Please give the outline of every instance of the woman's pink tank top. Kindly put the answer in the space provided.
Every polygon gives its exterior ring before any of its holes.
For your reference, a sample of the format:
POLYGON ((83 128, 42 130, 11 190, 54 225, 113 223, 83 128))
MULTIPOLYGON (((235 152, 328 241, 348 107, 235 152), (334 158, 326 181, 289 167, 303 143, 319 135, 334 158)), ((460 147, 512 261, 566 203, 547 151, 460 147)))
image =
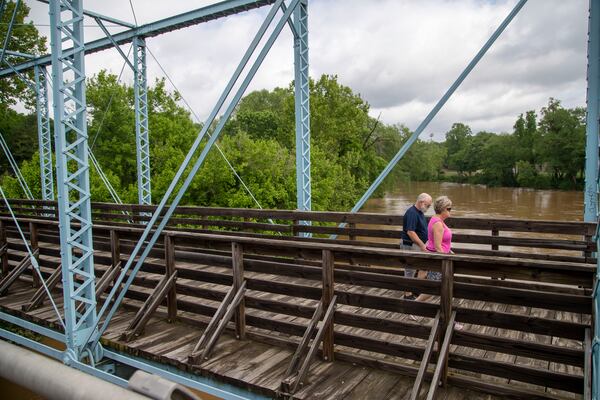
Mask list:
POLYGON ((443 232, 442 241, 441 245, 443 253, 449 253, 451 249, 452 232, 440 218, 436 217, 431 217, 428 226, 428 239, 426 247, 428 251, 436 252, 434 240, 433 225, 438 221, 442 223, 443 227, 443 232))

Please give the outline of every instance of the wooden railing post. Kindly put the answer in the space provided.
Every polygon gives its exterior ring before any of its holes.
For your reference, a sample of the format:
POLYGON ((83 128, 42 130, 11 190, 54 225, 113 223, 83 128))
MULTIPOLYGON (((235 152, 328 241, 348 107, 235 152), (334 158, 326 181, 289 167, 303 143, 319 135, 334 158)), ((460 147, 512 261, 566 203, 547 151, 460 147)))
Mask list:
MULTIPOLYGON (((492 232, 492 236, 495 237, 499 236, 499 230, 497 228, 493 228, 491 234, 492 232)), ((493 249, 491 250, 499 250, 499 246, 496 244, 492 244, 491 248, 493 249)))
MULTIPOLYGON (((323 309, 325 310, 329 307, 334 295, 334 258, 333 253, 329 250, 322 250, 322 268, 323 272, 322 281, 322 297, 323 309)), ((332 318, 331 322, 326 328, 323 339, 323 358, 328 361, 334 361, 334 318, 332 318)))
POLYGON ((119 234, 117 230, 111 229, 110 232, 110 242, 111 250, 112 266, 116 266, 120 261, 120 245, 119 234))
MULTIPOLYGON (((237 292, 241 287, 244 281, 243 251, 242 245, 232 241, 232 256, 233 278, 234 291, 237 292)), ((235 317, 236 337, 239 339, 244 340, 246 331, 245 310, 245 301, 242 297, 235 311, 235 317)))
POLYGON ((351 231, 355 229, 356 228, 356 224, 354 223, 350 223, 348 224, 350 232, 349 235, 349 240, 353 241, 356 240, 356 235, 354 235, 351 231))
MULTIPOLYGON (((39 248, 39 243, 37 223, 31 222, 29 223, 30 237, 30 242, 31 250, 34 254, 39 248)), ((33 287, 37 287, 41 286, 41 282, 39 276, 35 270, 32 263, 32 276, 33 280, 32 281, 33 287)), ((39 251, 36 257, 39 266, 39 251)))
MULTIPOLYGON (((9 272, 8 255, 7 247, 1 256, 2 270, 2 277, 6 276, 9 272)), ((5 222, 0 220, 0 248, 4 248, 4 246, 8 244, 7 241, 6 226, 5 222)))
MULTIPOLYGON (((441 326, 439 338, 439 344, 438 348, 441 348, 445 333, 451 320, 453 295, 453 277, 454 273, 452 260, 444 259, 441 266, 442 278, 440 298, 440 306, 441 326)), ((441 381, 443 386, 446 386, 448 371, 448 358, 446 356, 442 370, 441 381)))
MULTIPOLYGON (((165 260, 166 274, 169 278, 174 275, 176 270, 175 261, 175 256, 174 239, 170 234, 165 234, 165 260)), ((167 295, 168 321, 171 322, 175 321, 177 316, 177 303, 176 284, 173 284, 167 295)))

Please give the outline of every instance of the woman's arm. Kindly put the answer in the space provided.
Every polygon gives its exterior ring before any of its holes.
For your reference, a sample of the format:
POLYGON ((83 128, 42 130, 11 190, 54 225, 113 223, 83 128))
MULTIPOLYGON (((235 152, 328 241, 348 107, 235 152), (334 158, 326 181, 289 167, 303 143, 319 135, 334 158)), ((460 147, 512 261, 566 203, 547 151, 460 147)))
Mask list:
POLYGON ((443 231, 444 233, 443 223, 440 221, 436 221, 432 227, 434 239, 434 244, 436 252, 442 253, 443 252, 442 247, 443 231))

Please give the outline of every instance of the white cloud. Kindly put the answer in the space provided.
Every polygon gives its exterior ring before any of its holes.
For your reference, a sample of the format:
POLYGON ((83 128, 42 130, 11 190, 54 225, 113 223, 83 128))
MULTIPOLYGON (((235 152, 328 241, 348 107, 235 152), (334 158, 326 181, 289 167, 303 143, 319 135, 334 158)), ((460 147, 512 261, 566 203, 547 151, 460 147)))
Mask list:
MULTIPOLYGON (((512 8, 517 1, 449 0, 404 1, 396 0, 309 0, 309 21, 310 73, 315 78, 324 73, 338 75, 340 82, 349 86, 371 104, 374 117, 381 113, 385 123, 403 123, 414 130, 512 8)), ((433 131, 438 139, 457 121, 470 124, 473 130, 510 131, 517 115, 531 109, 539 110, 551 96, 560 99, 569 107, 585 105, 585 88, 588 0, 530 0, 497 42, 426 130, 426 137, 433 131)), ((147 39, 148 46, 202 119, 209 113, 267 12, 267 7, 147 39)), ((252 83, 250 90, 288 85, 293 78, 293 53, 291 35, 286 27, 252 83)), ((139 24, 143 24, 213 3, 209 0, 183 1, 133 0, 139 24)), ((86 68, 89 76, 105 67, 118 74, 123 62, 114 49, 86 57, 86 68)), ((128 21, 134 21, 127 1, 85 1, 85 8, 128 21)), ((34 23, 48 24, 46 5, 30 1, 34 23)), ((149 72, 151 80, 164 75, 149 55, 149 72)), ((101 37, 99 28, 86 28, 86 41, 101 37)), ((131 83, 131 73, 127 71, 124 80, 131 83)))

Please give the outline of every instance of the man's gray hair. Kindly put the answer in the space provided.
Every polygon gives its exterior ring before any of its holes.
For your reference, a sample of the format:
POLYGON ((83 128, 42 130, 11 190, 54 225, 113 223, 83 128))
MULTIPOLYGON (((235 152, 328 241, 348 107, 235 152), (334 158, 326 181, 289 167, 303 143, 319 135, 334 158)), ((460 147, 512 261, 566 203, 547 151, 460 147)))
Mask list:
POLYGON ((432 198, 429 194, 425 193, 422 193, 418 195, 416 202, 420 202, 430 200, 432 200, 432 198))

